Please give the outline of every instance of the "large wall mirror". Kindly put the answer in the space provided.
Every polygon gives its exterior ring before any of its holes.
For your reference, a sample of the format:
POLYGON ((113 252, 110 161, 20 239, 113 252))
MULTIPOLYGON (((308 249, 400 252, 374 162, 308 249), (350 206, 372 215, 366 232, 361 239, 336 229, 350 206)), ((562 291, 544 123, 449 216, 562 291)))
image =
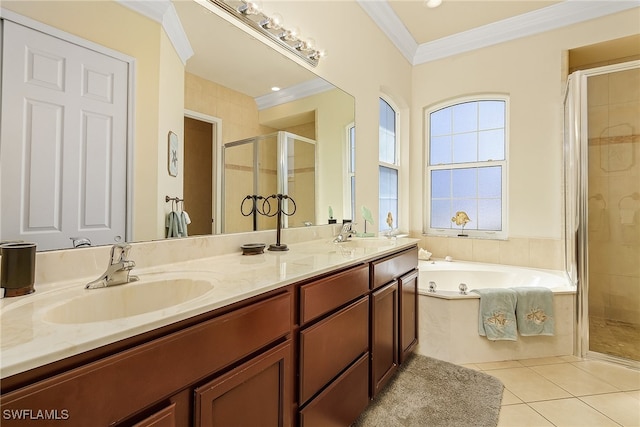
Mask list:
MULTIPOLYGON (((133 60, 134 72, 124 79, 132 93, 135 108, 123 116, 125 137, 130 142, 117 159, 101 143, 100 129, 112 125, 112 119, 102 120, 102 115, 86 115, 78 124, 87 140, 94 141, 80 149, 79 171, 65 173, 65 165, 56 148, 45 150, 52 139, 62 147, 66 136, 56 127, 58 112, 42 107, 53 100, 27 106, 30 128, 40 141, 31 150, 40 153, 30 170, 5 171, 6 147, 17 142, 2 133, 2 209, 0 241, 36 239, 19 229, 30 223, 59 236, 38 246, 40 250, 72 248, 75 242, 70 237, 82 237, 82 229, 70 235, 59 232, 65 225, 59 217, 63 181, 78 189, 76 198, 86 199, 80 213, 81 220, 94 219, 96 229, 116 215, 123 217, 122 233, 106 233, 91 244, 109 244, 124 240, 139 241, 166 239, 166 216, 173 209, 186 210, 190 215, 189 236, 275 228, 275 221, 264 218, 257 222, 241 213, 241 201, 256 190, 242 188, 251 172, 255 182, 266 184, 280 172, 286 190, 298 193, 301 216, 288 222, 290 227, 327 224, 329 206, 338 218, 350 217, 350 186, 345 186, 347 143, 354 120, 354 97, 316 76, 313 72, 213 11, 214 5, 188 0, 159 0, 153 3, 161 16, 169 7, 194 52, 184 64, 161 24, 163 18, 152 20, 128 4, 117 0, 76 2, 50 0, 28 1, 3 1, 3 88, 7 87, 6 75, 15 62, 7 59, 7 47, 19 41, 29 46, 31 36, 8 28, 12 16, 22 16, 96 45, 121 53, 133 60), (263 160, 238 151, 224 159, 225 147, 241 146, 246 140, 267 141, 274 135, 294 136, 288 152, 278 148, 278 142, 261 145, 263 160), (126 180, 124 197, 119 205, 103 201, 114 182, 126 180), (46 202, 56 209, 39 209, 40 216, 18 210, 14 222, 7 220, 14 204, 38 206, 46 202), (169 168, 171 150, 178 135, 178 168, 169 168), (180 204, 165 201, 166 196, 184 199, 180 204), (126 121, 134 122, 134 130, 127 136, 126 121), (97 161, 108 157, 110 171, 97 161), (49 171, 39 178, 34 178, 37 170, 49 171), (114 178, 105 185, 104 175, 114 178), (81 161, 93 154, 93 160, 81 161)), ((111 90, 107 65, 99 65, 93 79, 82 84, 93 98, 108 97, 111 90)), ((54 62, 56 56, 34 48, 33 63, 55 76, 71 61, 54 62)), ((11 112, 25 107, 2 93, 2 120, 5 124, 11 112)), ((263 186, 269 194, 284 187, 263 186)), ((39 88, 48 86, 46 75, 39 88)))

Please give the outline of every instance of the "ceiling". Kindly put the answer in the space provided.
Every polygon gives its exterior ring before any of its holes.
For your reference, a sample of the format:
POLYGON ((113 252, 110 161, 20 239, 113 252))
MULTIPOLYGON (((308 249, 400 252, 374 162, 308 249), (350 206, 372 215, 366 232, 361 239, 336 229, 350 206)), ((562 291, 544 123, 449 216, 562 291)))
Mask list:
POLYGON ((491 1, 479 0, 444 0, 440 6, 435 8, 426 7, 423 0, 388 0, 389 5, 400 19, 411 35, 418 44, 422 44, 490 24, 556 4, 561 1, 525 0, 495 0, 491 1))
POLYGON ((356 0, 411 64, 416 65, 519 38, 544 32, 640 6, 640 0, 566 0, 558 1, 536 0, 443 0, 439 7, 431 9, 425 6, 423 0, 356 0))
MULTIPOLYGON (((380 28, 412 65, 416 65, 499 43, 543 32, 639 6, 639 0, 444 0, 440 6, 432 9, 425 6, 423 0, 355 0, 380 28)), ((231 88, 242 88, 242 92, 255 98, 269 94, 271 86, 277 85, 284 88, 295 87, 316 77, 302 66, 291 67, 292 61, 263 43, 256 43, 253 37, 227 22, 222 25, 211 25, 211 12, 205 9, 213 7, 205 0, 188 1, 180 0, 170 0, 174 5, 187 37, 195 53, 187 62, 188 71, 231 88), (259 58, 259 68, 254 60, 251 64, 245 63, 246 58, 259 58), (234 43, 212 43, 212 40, 230 40, 234 43), (232 30, 237 34, 230 38, 227 32, 232 30), (239 43, 249 43, 239 50, 239 43), (238 50, 246 53, 238 56, 238 50), (278 81, 272 79, 277 75, 278 81)))

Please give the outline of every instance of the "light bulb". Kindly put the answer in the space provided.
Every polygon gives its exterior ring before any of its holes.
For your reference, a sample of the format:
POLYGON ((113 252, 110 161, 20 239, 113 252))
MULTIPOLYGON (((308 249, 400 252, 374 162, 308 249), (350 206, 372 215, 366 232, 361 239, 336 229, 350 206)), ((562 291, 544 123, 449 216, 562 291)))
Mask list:
POLYGON ((431 8, 435 8, 441 5, 442 1, 443 0, 425 0, 424 5, 427 7, 431 8))
POLYGON ((282 16, 276 13, 270 17, 263 20, 259 23, 259 25, 266 29, 278 30, 283 27, 282 26, 283 20, 282 16))

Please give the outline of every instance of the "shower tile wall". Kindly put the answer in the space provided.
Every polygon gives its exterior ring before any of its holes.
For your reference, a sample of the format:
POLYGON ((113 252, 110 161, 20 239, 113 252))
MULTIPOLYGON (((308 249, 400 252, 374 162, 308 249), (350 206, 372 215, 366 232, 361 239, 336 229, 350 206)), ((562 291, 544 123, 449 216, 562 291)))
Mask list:
POLYGON ((609 329, 615 325, 628 329, 637 343, 640 324, 640 158, 640 70, 636 69, 589 77, 588 82, 589 134, 588 209, 589 287, 590 349, 597 351, 638 359, 640 355, 616 354, 625 352, 623 343, 599 344, 602 334, 610 333, 609 329))

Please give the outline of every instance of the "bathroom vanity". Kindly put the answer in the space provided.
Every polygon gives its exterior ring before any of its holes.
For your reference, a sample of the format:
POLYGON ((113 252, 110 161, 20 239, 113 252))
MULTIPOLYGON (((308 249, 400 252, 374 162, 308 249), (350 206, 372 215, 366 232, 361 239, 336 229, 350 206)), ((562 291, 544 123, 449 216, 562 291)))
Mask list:
POLYGON ((52 309, 41 309, 56 291, 47 291, 37 300, 3 307, 3 322, 19 319, 19 310, 30 310, 32 334, 28 339, 12 336, 9 329, 3 331, 3 353, 8 352, 8 366, 3 362, 1 415, 3 426, 28 425, 43 419, 46 425, 111 426, 233 426, 346 426, 353 422, 385 384, 417 343, 417 240, 401 238, 377 244, 355 242, 348 245, 319 242, 292 245, 288 254, 264 254, 246 258, 238 254, 214 257, 186 265, 173 266, 175 274, 211 277, 213 289, 183 305, 183 310, 162 309, 121 319, 92 321, 82 325, 56 324, 61 318, 45 317, 52 309), (47 361, 46 351, 10 376, 13 346, 33 346, 42 335, 43 345, 66 328, 75 335, 95 333, 94 348, 68 349, 67 357, 47 361), (243 283, 233 282, 231 270, 242 265, 246 276, 243 283))

